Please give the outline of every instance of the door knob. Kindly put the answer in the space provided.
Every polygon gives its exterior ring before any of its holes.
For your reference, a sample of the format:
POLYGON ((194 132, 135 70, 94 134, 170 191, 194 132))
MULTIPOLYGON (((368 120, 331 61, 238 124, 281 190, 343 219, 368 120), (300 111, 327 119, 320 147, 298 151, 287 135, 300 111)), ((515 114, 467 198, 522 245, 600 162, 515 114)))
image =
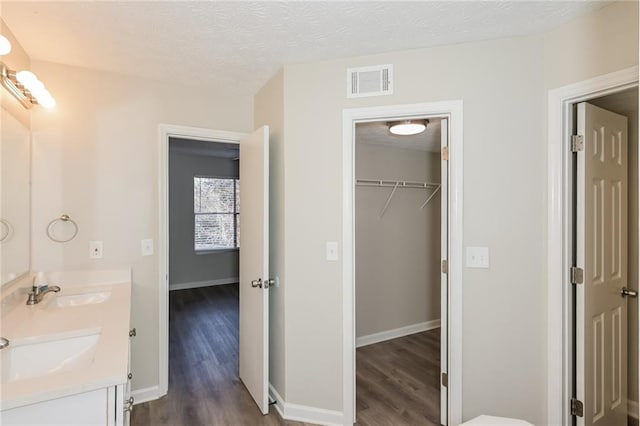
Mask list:
POLYGON ((622 298, 623 297, 628 297, 637 298, 638 294, 638 292, 633 290, 628 289, 627 287, 623 287, 621 291, 622 298))
POLYGON ((254 288, 258 288, 256 287, 262 288, 263 285, 262 280, 260 277, 258 280, 252 280, 251 282, 251 286, 254 288))

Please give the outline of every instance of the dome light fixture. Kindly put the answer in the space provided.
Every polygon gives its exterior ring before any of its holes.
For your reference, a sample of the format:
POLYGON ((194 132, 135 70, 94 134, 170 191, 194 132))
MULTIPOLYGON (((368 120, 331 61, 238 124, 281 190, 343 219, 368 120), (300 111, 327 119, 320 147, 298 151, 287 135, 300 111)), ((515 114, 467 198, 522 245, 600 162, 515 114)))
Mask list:
POLYGON ((0 56, 5 55, 6 55, 11 52, 12 46, 10 42, 5 36, 1 35, 0 36, 0 56))
POLYGON ((400 135, 405 136, 418 134, 424 132, 429 122, 428 120, 424 119, 414 119, 412 120, 402 120, 390 122, 387 123, 390 132, 395 135, 400 135))

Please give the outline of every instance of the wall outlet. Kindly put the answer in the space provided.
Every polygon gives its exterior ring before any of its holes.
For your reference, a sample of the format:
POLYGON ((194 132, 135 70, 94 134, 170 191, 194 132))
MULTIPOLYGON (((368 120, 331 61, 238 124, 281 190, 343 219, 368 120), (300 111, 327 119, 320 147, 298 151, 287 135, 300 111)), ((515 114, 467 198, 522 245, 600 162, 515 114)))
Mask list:
POLYGON ((469 268, 489 268, 489 251, 488 247, 466 247, 466 266, 469 268))
POLYGON ((154 254, 154 243, 153 239, 143 239, 141 242, 141 252, 142 256, 150 256, 154 254))
POLYGON ((338 243, 336 242, 328 241, 326 244, 326 260, 329 261, 338 261, 339 257, 338 250, 338 243))
POLYGON ((90 241, 89 243, 89 247, 90 251, 89 256, 90 259, 99 259, 103 258, 103 241, 90 241))

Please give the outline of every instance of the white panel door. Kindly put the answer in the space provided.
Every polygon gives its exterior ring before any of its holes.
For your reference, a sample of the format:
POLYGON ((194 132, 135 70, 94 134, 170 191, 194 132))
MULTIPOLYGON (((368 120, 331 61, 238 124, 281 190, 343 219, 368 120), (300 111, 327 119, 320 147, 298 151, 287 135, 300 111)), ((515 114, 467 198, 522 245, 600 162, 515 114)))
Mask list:
MULTIPOLYGON (((441 385, 440 410, 441 424, 444 426, 448 425, 448 386, 444 386, 442 380, 443 374, 448 374, 448 274, 441 266, 441 326, 440 351, 441 385)), ((440 190, 441 208, 441 259, 448 262, 448 138, 448 119, 441 119, 441 186, 440 190)))
POLYGON ((621 426, 627 423, 627 299, 620 295, 627 282, 627 121, 624 117, 586 103, 580 103, 578 107, 578 134, 584 136, 584 149, 577 154, 576 241, 576 264, 584 270, 584 283, 576 285, 576 398, 584 403, 584 417, 577 417, 577 425, 621 426))
POLYGON ((269 302, 268 295, 269 271, 268 267, 269 227, 269 157, 268 126, 264 126, 251 134, 240 142, 240 213, 239 217, 240 251, 239 296, 239 359, 239 370, 241 379, 264 415, 268 413, 268 360, 269 302))

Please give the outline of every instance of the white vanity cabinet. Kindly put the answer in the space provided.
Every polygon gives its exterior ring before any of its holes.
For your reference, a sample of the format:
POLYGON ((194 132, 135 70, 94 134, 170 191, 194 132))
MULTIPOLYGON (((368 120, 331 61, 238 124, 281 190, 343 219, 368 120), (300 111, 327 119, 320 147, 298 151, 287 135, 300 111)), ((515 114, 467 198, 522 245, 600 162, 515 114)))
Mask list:
POLYGON ((122 384, 56 399, 41 402, 4 411, 0 413, 0 423, 4 426, 40 425, 89 426, 129 426, 129 415, 124 410, 127 384, 122 384))
POLYGON ((0 353, 0 426, 38 425, 83 426, 129 426, 133 400, 131 396, 131 339, 135 334, 135 329, 130 329, 131 277, 130 269, 129 270, 64 272, 59 277, 50 272, 50 279, 60 283, 61 291, 35 306, 26 306, 23 300, 4 312, 2 318, 2 334, 11 342, 0 353))
MULTIPOLYGON (((41 425, 80 426, 130 426, 130 414, 133 407, 133 399, 131 395, 131 383, 132 373, 129 372, 125 383, 40 402, 0 412, 0 425, 5 426, 41 425)), ((129 366, 131 365, 130 358, 130 344, 129 347, 129 366)))

